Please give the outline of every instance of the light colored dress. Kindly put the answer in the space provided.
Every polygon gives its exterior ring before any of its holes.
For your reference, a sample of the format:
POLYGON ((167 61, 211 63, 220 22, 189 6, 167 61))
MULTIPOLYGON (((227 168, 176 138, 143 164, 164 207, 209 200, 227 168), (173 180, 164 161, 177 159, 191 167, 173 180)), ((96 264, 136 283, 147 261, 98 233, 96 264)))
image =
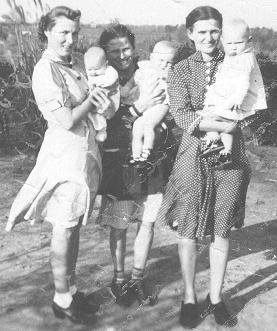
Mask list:
POLYGON ((69 113, 75 107, 83 102, 87 95, 88 88, 82 56, 78 54, 73 54, 71 63, 62 63, 50 50, 46 50, 35 67, 32 80, 34 95, 39 108, 48 123, 48 127, 34 168, 18 194, 11 208, 6 230, 10 230, 18 222, 24 219, 32 222, 46 220, 52 223, 61 223, 68 227, 77 225, 73 221, 84 215, 82 224, 86 223, 92 209, 101 178, 101 158, 95 138, 95 130, 88 120, 82 120, 71 130, 64 129, 55 119, 53 112, 62 107, 68 108, 69 113))

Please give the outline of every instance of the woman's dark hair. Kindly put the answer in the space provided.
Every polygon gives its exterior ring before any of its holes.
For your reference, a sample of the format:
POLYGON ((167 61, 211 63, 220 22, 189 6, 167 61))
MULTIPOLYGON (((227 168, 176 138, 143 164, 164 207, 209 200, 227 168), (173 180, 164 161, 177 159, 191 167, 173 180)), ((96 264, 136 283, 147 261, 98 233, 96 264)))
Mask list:
POLYGON ((43 15, 40 19, 38 29, 38 36, 40 41, 43 42, 47 41, 47 38, 45 34, 45 31, 51 30, 56 23, 56 19, 61 16, 63 16, 73 21, 77 21, 80 19, 81 13, 79 10, 73 10, 65 6, 59 6, 55 7, 51 10, 45 15, 43 15))
POLYGON ((191 11, 188 15, 186 19, 186 28, 191 30, 192 29, 194 24, 198 21, 203 20, 215 19, 219 24, 220 28, 222 27, 222 23, 223 19, 221 13, 216 9, 212 7, 208 6, 199 6, 201 7, 197 7, 191 11))
POLYGON ((122 24, 118 23, 111 23, 101 34, 99 40, 99 46, 103 48, 106 52, 107 45, 112 39, 119 38, 128 38, 128 40, 133 48, 135 48, 135 35, 130 31, 128 27, 122 24))

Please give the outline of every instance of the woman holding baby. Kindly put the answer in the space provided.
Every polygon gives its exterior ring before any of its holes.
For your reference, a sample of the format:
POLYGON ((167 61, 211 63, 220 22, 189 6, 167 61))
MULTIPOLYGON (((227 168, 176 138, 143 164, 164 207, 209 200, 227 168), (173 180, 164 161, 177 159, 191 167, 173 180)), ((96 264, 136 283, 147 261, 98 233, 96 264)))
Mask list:
POLYGON ((186 19, 186 25, 189 37, 196 48, 196 52, 188 58, 176 64, 169 76, 169 84, 168 88, 171 112, 178 126, 183 129, 183 136, 176 159, 164 196, 158 219, 170 229, 176 231, 178 235, 178 248, 183 280, 185 289, 180 314, 180 323, 185 327, 195 327, 199 321, 197 300, 195 289, 195 282, 197 247, 197 240, 203 238, 207 235, 211 235, 211 243, 209 251, 210 265, 210 290, 206 300, 206 309, 205 314, 213 313, 217 324, 225 324, 231 318, 222 299, 222 288, 228 259, 230 231, 233 226, 242 227, 244 218, 246 194, 251 172, 250 166, 245 153, 243 138, 238 122, 225 120, 214 114, 202 112, 200 117, 197 112, 203 109, 204 98, 210 84, 215 81, 215 74, 223 60, 224 55, 218 47, 222 26, 222 15, 214 8, 206 6, 196 8, 190 12, 186 19), (232 156, 232 162, 219 169, 215 168, 216 160, 216 153, 206 158, 201 155, 205 149, 205 132, 215 132, 231 133, 233 137, 232 156))
POLYGON ((10 230, 23 218, 32 222, 46 220, 52 224, 52 231, 50 261, 54 280, 55 290, 52 306, 55 316, 62 319, 67 318, 76 323, 83 323, 94 314, 98 307, 87 299, 83 293, 78 291, 75 284, 75 272, 79 246, 79 233, 81 224, 85 224, 90 214, 99 186, 102 174, 101 159, 96 138, 96 133, 92 123, 88 119, 89 114, 96 114, 100 107, 102 116, 109 119, 113 114, 110 101, 102 90, 94 89, 89 96, 85 69, 82 55, 73 51, 78 39, 81 12, 62 6, 54 8, 41 18, 39 25, 39 39, 46 44, 46 48, 34 69, 32 84, 34 95, 39 109, 49 124, 34 168, 16 198, 11 209, 6 230, 10 230))
MULTIPOLYGON (((147 129, 150 137, 147 149, 142 150, 143 146, 138 142, 138 147, 141 153, 142 160, 135 160, 135 164, 130 164, 132 139, 132 127, 134 122, 140 121, 144 118, 142 114, 151 108, 163 106, 155 112, 160 118, 155 124, 159 123, 168 110, 168 105, 162 105, 166 97, 164 88, 160 87, 158 80, 147 79, 137 95, 134 81, 136 74, 139 70, 138 60, 135 54, 135 36, 125 25, 113 24, 103 31, 100 37, 100 47, 104 49, 109 64, 118 72, 121 98, 121 104, 114 117, 107 122, 107 139, 104 145, 103 162, 103 179, 100 191, 103 196, 99 219, 99 223, 110 226, 110 248, 114 266, 114 276, 112 281, 111 290, 118 304, 128 305, 132 299, 137 299, 141 304, 146 302, 153 304, 156 300, 147 290, 143 281, 144 271, 148 255, 152 244, 155 218, 161 201, 161 191, 165 181, 164 160, 157 165, 154 172, 145 179, 141 177, 139 172, 143 167, 153 147, 151 140, 153 127, 147 129), (126 248, 126 237, 128 225, 134 222, 138 223, 138 232, 134 244, 134 261, 131 278, 129 282, 125 274, 124 263, 126 248)), ((167 57, 163 64, 165 68, 172 65, 176 51, 167 45, 163 45, 165 49, 164 53, 167 57)), ((143 136, 143 127, 138 126, 143 136)))

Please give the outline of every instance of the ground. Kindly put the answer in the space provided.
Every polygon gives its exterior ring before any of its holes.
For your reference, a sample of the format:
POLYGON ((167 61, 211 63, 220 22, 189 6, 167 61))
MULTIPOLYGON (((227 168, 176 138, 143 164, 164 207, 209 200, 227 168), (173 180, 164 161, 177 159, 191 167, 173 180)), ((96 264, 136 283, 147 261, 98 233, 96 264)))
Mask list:
MULTIPOLYGON (((124 309, 115 304, 109 290, 110 282, 113 274, 111 260, 108 247, 108 230, 95 226, 93 219, 96 215, 99 204, 98 199, 90 224, 82 229, 81 238, 81 246, 77 269, 78 287, 97 299, 101 304, 100 310, 96 315, 95 320, 85 326, 72 325, 69 320, 57 320, 53 315, 51 308, 53 290, 52 277, 48 260, 50 236, 50 228, 48 224, 37 225, 32 227, 25 223, 18 225, 13 232, 7 234, 4 230, 9 208, 16 193, 21 186, 33 164, 32 159, 21 156, 0 157, 0 253, 0 331, 26 331, 105 330, 110 331, 127 330, 166 331, 183 329, 178 322, 181 301, 182 285, 175 237, 156 225, 154 243, 149 258, 146 275, 149 287, 158 294, 159 300, 156 306, 139 306, 135 303, 124 309)), ((253 173, 248 193, 245 225, 243 229, 232 231, 229 262, 224 287, 224 298, 233 316, 233 331, 275 331, 277 322, 277 220, 277 148, 256 146, 249 144, 247 152, 252 165, 253 173)), ((208 240, 199 243, 199 254, 196 284, 198 299, 201 309, 208 291, 209 274, 208 255, 208 240)), ((132 243, 135 236, 135 226, 130 226, 126 261, 126 270, 130 272, 132 265, 132 243)), ((217 326, 212 315, 202 319, 196 330, 222 330, 227 328, 217 326)))

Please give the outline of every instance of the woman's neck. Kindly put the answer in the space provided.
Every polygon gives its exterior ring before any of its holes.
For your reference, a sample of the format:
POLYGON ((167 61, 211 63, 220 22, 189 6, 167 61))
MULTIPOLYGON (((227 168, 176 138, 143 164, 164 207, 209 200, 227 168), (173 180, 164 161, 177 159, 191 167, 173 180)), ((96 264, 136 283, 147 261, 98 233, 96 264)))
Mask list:
POLYGON ((133 75, 136 69, 136 64, 133 62, 128 68, 120 71, 118 71, 120 85, 124 85, 126 82, 130 80, 130 79, 133 75))
POLYGON ((56 58, 63 62, 68 63, 70 63, 71 59, 71 55, 64 56, 60 56, 53 48, 49 47, 48 46, 47 51, 51 52, 51 55, 52 53, 55 57, 56 58))
POLYGON ((201 52, 202 57, 204 62, 208 62, 212 60, 214 57, 217 51, 216 49, 212 54, 209 54, 201 52))

